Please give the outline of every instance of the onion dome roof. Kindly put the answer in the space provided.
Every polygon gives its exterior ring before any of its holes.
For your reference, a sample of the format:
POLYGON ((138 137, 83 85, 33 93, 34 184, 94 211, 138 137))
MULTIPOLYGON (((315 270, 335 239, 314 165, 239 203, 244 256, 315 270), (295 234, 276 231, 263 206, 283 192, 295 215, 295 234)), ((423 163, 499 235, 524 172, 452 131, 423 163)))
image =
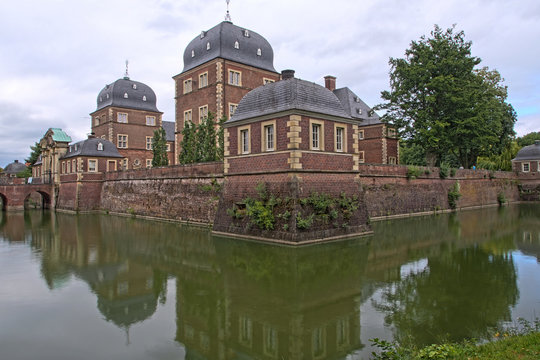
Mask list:
POLYGON ((516 161, 527 160, 540 160, 540 140, 536 140, 534 144, 527 146, 524 147, 520 150, 518 152, 515 159, 512 160, 518 160, 516 161))
POLYGON ((106 85, 99 93, 97 99, 97 111, 108 106, 112 106, 139 110, 143 110, 155 112, 159 112, 156 106, 157 99, 154 91, 147 84, 132 80, 127 76, 117 80, 111 84, 106 85))
POLYGON ((16 174, 26 169, 26 165, 23 163, 21 163, 17 160, 14 161, 14 162, 7 165, 4 170, 4 173, 9 175, 10 174, 16 174))
POLYGON ((99 157, 116 158, 122 158, 115 145, 111 142, 105 139, 97 138, 91 135, 87 139, 76 143, 69 146, 68 152, 62 157, 63 159, 70 158, 78 156, 99 157))
POLYGON ((293 77, 273 83, 270 83, 256 88, 245 95, 240 102, 234 114, 226 123, 230 123, 251 118, 267 115, 289 110, 302 110, 327 115, 351 119, 351 118, 345 111, 338 97, 331 91, 320 85, 293 77))
POLYGON ((201 34, 192 40, 185 49, 183 58, 184 62, 184 68, 182 72, 185 72, 218 57, 270 71, 276 72, 273 65, 273 50, 269 42, 263 37, 257 33, 247 29, 239 27, 228 21, 224 21, 207 31, 202 31, 201 34))

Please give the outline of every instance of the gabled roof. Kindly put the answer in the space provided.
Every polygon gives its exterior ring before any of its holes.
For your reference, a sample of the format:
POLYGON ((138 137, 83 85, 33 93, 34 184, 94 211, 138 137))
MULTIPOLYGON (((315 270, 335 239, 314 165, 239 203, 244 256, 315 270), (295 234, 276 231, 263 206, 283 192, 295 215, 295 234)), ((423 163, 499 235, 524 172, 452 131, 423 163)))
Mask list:
POLYGON ((61 159, 71 158, 79 156, 96 157, 119 158, 123 157, 118 151, 115 145, 111 142, 107 140, 99 138, 93 137, 89 137, 88 139, 78 142, 69 146, 69 150, 61 159))
POLYGON ((267 84, 254 89, 245 95, 240 102, 234 114, 226 123, 231 123, 242 120, 294 109, 350 119, 350 117, 344 110, 341 103, 334 93, 324 87, 317 84, 296 78, 289 78, 289 79, 267 84))
POLYGON ((175 122, 167 121, 162 121, 162 127, 164 128, 166 135, 166 140, 169 141, 175 141, 175 122))
POLYGON ((381 123, 379 115, 374 112, 371 115, 371 108, 364 102, 352 91, 347 87, 334 90, 333 92, 338 98, 347 114, 354 119, 360 120, 362 125, 368 125, 377 124, 381 123))

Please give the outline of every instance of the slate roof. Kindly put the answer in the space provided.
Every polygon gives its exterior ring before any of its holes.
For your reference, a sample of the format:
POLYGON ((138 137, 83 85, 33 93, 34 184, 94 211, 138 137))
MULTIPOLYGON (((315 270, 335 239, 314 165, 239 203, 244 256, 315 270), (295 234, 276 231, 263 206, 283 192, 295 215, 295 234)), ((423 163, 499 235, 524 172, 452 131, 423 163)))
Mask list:
POLYGON ((164 128, 166 135, 166 140, 169 141, 175 141, 175 122, 167 121, 162 121, 162 127, 164 128))
POLYGON ((157 99, 154 91, 147 84, 132 80, 128 76, 117 80, 111 84, 106 85, 99 93, 97 99, 97 111, 108 106, 112 106, 139 110, 143 110, 155 112, 159 112, 156 105, 157 99))
POLYGON ((204 31, 189 43, 184 52, 184 68, 182 72, 185 72, 211 60, 219 57, 273 72, 276 72, 273 65, 273 50, 269 42, 263 37, 257 33, 250 30, 236 26, 232 22, 224 21, 207 31, 204 31), (236 40, 238 43, 238 49, 234 47, 236 40))
POLYGON ((5 168, 3 172, 6 174, 16 174, 20 172, 25 170, 27 168, 25 164, 23 163, 18 162, 18 160, 16 160, 12 163, 8 164, 5 168))
POLYGON ((96 157, 119 158, 123 157, 118 151, 115 145, 111 142, 107 140, 99 138, 93 137, 89 137, 88 139, 78 142, 69 146, 69 150, 61 159, 72 158, 78 156, 96 157), (98 144, 103 144, 103 150, 98 150, 98 144))
POLYGON ((364 102, 352 91, 348 87, 344 87, 333 91, 340 101, 344 109, 348 116, 361 121, 361 125, 368 125, 377 124, 381 123, 380 118, 378 114, 374 113, 370 116, 371 108, 364 102))
POLYGON ((527 146, 524 147, 520 150, 518 152, 516 156, 512 161, 533 160, 540 160, 540 140, 536 140, 534 144, 527 146))
POLYGON ((226 123, 231 123, 242 120, 266 115, 288 110, 303 110, 328 115, 350 119, 350 117, 344 110, 340 101, 334 93, 324 87, 317 84, 296 78, 289 78, 289 79, 267 84, 254 89, 245 95, 240 102, 234 114, 226 123))

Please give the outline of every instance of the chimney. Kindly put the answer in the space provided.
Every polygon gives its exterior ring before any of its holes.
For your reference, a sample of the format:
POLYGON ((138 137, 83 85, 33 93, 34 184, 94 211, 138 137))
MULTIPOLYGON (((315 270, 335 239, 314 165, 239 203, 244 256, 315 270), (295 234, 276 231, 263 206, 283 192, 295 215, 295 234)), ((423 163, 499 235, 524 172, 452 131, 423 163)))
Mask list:
POLYGON ((286 69, 288 70, 282 70, 281 76, 283 81, 284 80, 294 78, 295 71, 290 69, 286 69))
POLYGON ((90 132, 92 133, 88 134, 88 139, 95 138, 96 137, 94 132, 90 132))
POLYGON ((325 81, 325 86, 328 90, 333 91, 336 89, 336 77, 329 75, 328 75, 324 77, 325 81))
POLYGON ((14 160, 14 163, 18 163, 18 160, 14 160))

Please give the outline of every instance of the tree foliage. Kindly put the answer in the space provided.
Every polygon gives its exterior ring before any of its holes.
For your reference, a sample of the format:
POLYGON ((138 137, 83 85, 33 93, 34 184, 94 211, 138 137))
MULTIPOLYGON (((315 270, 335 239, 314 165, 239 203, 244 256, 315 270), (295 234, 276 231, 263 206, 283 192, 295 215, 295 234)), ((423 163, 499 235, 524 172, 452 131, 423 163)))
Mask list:
POLYGON ((38 159, 41 152, 42 151, 39 142, 37 142, 32 146, 30 146, 31 150, 31 152, 29 156, 25 161, 26 162, 31 166, 35 164, 35 163, 38 159))
POLYGON ((532 132, 527 134, 522 137, 518 137, 517 140, 517 144, 521 147, 522 147, 534 144, 536 140, 540 140, 540 132, 532 132))
POLYGON ((183 138, 180 144, 181 151, 179 157, 179 163, 184 164, 218 161, 223 159, 224 135, 223 123, 225 122, 226 118, 221 118, 217 125, 217 130, 213 113, 209 112, 207 117, 202 120, 200 124, 196 124, 190 121, 186 122, 182 132, 183 138))
POLYGON ((497 171, 497 170, 508 171, 512 171, 512 164, 511 160, 515 158, 520 148, 517 141, 511 141, 500 154, 496 154, 489 157, 478 157, 477 162, 477 167, 481 169, 497 171))
POLYGON ((169 162, 168 160, 166 132, 163 127, 154 131, 154 135, 152 141, 152 150, 153 152, 152 167, 168 166, 169 162))
POLYGON ((376 106, 375 110, 387 110, 382 120, 393 124, 411 148, 418 146, 425 151, 427 165, 441 164, 445 157, 451 156, 461 165, 467 168, 473 165, 478 156, 488 156, 501 153, 514 135, 513 128, 516 117, 513 107, 507 103, 507 87, 502 85, 503 80, 497 71, 486 68, 476 69, 482 60, 471 55, 471 42, 465 41, 464 31, 454 33, 454 27, 444 30, 436 25, 429 38, 423 37, 418 41, 412 41, 410 47, 405 53, 405 58, 391 58, 389 62, 390 66, 390 91, 382 91, 381 96, 385 102, 376 106))

